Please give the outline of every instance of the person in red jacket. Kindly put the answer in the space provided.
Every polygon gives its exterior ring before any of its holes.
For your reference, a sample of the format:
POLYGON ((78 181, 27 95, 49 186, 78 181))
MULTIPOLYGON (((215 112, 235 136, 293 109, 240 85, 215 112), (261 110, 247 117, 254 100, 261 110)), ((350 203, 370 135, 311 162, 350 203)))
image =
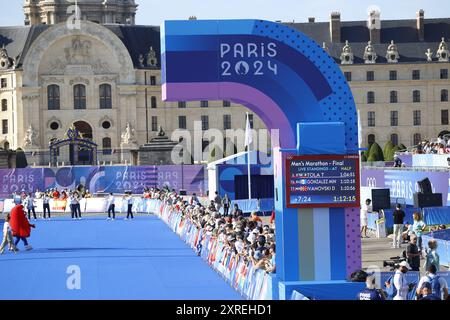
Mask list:
POLYGON ((10 228, 11 226, 13 236, 16 238, 15 243, 16 247, 20 240, 24 241, 23 242, 26 250, 32 250, 32 247, 28 243, 27 238, 29 238, 31 233, 31 228, 35 228, 35 225, 29 223, 29 221, 26 216, 23 205, 21 204, 20 201, 16 201, 16 205, 11 211, 10 228))

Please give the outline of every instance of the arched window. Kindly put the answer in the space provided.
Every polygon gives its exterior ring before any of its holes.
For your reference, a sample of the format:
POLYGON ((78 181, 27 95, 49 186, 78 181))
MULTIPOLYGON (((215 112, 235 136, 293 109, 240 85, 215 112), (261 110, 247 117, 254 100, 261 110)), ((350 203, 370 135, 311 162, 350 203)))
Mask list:
POLYGON ((7 111, 8 109, 8 103, 6 99, 2 99, 1 102, 1 111, 7 111))
POLYGON ((420 102, 421 100, 421 94, 419 90, 414 90, 413 93, 413 102, 416 103, 420 102))
POLYGON ((371 146, 374 142, 375 144, 375 135, 373 134, 369 134, 368 137, 368 145, 371 146))
POLYGON ((49 85, 47 89, 48 105, 48 110, 59 110, 60 108, 60 89, 58 85, 49 85))
POLYGON ((448 90, 444 89, 442 90, 441 91, 441 102, 448 102, 448 90))
POLYGON ((394 146, 397 146, 398 144, 398 134, 391 134, 390 139, 390 140, 394 146))
POLYGON ((397 103, 398 101, 398 95, 397 91, 390 91, 390 103, 397 103))
POLYGON ((112 153, 112 147, 111 138, 106 137, 102 139, 102 143, 103 155, 111 155, 112 153))
POLYGON ((100 105, 100 109, 111 109, 112 107, 111 89, 111 85, 107 84, 103 84, 99 86, 99 93, 100 105))
POLYGON ((422 141, 421 136, 421 134, 419 133, 417 133, 413 135, 413 145, 417 145, 422 141))
POLYGON ((86 109, 86 89, 85 85, 79 84, 74 86, 74 109, 86 109))

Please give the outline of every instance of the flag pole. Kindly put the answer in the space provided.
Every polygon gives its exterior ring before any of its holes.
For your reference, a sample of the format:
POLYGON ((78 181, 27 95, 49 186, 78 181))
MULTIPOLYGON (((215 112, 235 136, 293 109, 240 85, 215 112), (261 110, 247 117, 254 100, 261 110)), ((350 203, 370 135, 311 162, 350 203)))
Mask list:
POLYGON ((247 122, 246 127, 248 132, 246 132, 246 136, 247 142, 246 140, 248 150, 247 151, 248 179, 248 196, 250 201, 252 199, 251 184, 251 166, 250 161, 251 161, 250 157, 251 149, 251 140, 253 139, 250 139, 251 132, 249 131, 251 130, 249 118, 249 114, 247 111, 247 122))

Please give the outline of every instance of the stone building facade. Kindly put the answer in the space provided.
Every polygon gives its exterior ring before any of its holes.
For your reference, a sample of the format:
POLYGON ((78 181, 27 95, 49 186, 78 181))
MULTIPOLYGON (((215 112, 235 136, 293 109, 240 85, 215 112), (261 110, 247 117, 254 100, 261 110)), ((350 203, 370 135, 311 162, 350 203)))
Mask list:
MULTIPOLYGON (((160 34, 159 27, 133 25, 137 6, 133 1, 78 0, 83 17, 79 28, 68 28, 65 20, 66 1, 37 1, 24 1, 26 27, 0 27, 0 122, 0 147, 13 149, 24 148, 32 158, 30 163, 49 164, 47 152, 51 139, 63 139, 67 130, 73 124, 100 147, 99 162, 116 163, 137 163, 137 150, 157 136, 161 126, 169 138, 176 129, 186 129, 192 132, 195 124, 204 130, 217 128, 225 135, 229 129, 245 128, 247 109, 240 105, 224 101, 207 101, 168 103, 161 100, 160 34), (115 12, 115 20, 106 17, 115 12)), ((425 19, 421 10, 415 20, 381 21, 380 28, 376 28, 366 21, 342 22, 339 13, 332 13, 328 22, 286 23, 316 40, 340 64, 352 88, 362 120, 363 146, 373 139, 382 145, 390 140, 397 144, 413 145, 422 139, 436 138, 439 133, 448 129, 449 54, 447 42, 450 37, 450 19, 425 19)), ((225 140, 222 149, 214 154, 214 159, 243 150, 244 146, 225 140)), ((265 124, 255 115, 251 115, 254 129, 263 129, 265 124)))

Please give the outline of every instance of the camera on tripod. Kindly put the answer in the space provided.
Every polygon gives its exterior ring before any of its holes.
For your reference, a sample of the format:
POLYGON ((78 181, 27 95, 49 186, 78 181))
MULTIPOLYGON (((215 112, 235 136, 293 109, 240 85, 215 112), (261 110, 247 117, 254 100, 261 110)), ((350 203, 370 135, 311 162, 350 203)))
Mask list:
POLYGON ((387 267, 389 266, 391 268, 390 271, 394 271, 400 267, 400 263, 407 260, 406 259, 406 258, 398 256, 396 257, 392 257, 388 258, 391 260, 384 260, 383 263, 383 267, 387 267))

